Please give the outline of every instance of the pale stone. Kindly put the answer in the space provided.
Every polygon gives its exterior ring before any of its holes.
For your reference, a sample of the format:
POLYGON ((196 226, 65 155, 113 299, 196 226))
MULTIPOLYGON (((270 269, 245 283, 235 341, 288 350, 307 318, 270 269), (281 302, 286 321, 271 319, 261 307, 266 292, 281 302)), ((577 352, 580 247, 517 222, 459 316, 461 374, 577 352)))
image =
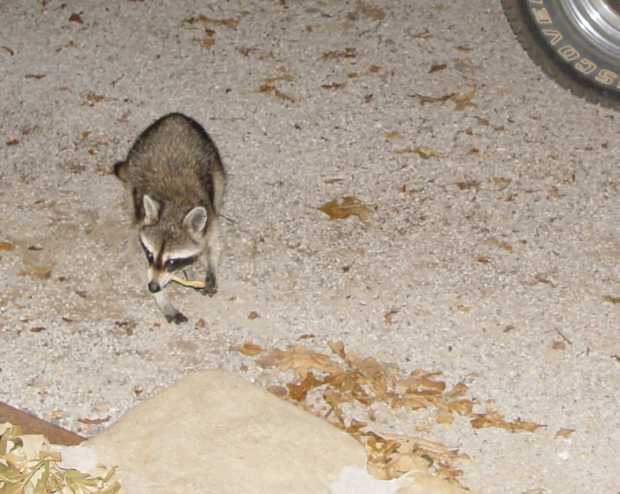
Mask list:
POLYGON ((350 436, 322 420, 236 376, 219 371, 210 371, 189 376, 159 395, 137 406, 107 431, 87 442, 97 450, 98 460, 109 466, 119 465, 118 475, 124 492, 132 494, 184 493, 225 494, 312 494, 329 493, 329 483, 336 479, 345 465, 364 467, 366 459, 365 449, 350 436))

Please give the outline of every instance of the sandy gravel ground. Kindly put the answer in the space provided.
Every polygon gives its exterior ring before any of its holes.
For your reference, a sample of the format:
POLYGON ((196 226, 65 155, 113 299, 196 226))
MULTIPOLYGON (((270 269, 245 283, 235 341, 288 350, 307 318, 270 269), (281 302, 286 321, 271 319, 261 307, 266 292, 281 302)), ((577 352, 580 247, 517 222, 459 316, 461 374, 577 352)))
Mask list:
POLYGON ((342 340, 349 349, 399 366, 404 373, 418 368, 441 371, 447 383, 466 382, 481 408, 491 403, 509 419, 523 418, 547 425, 534 433, 512 433, 494 428, 475 430, 460 417, 451 427, 433 425, 427 417, 406 410, 380 416, 375 427, 440 440, 468 454, 462 482, 481 493, 619 493, 620 303, 620 175, 617 150, 619 114, 577 100, 544 77, 516 44, 497 1, 221 1, 61 1, 3 1, 0 7, 0 201, 0 349, 0 400, 85 434, 96 434, 136 404, 193 369, 223 367, 266 385, 276 378, 230 348, 248 339, 267 347, 300 343, 325 352, 328 340, 342 340), (130 232, 121 186, 110 174, 110 165, 124 156, 140 129, 170 110, 185 112, 204 124, 219 147, 231 178, 224 213, 227 246, 221 269, 220 293, 211 299, 177 288, 173 296, 191 322, 179 327, 166 324, 145 288, 145 261, 130 232), (325 202, 353 195, 369 207, 369 217, 330 221, 318 208, 325 202), (461 99, 429 102, 415 95, 438 97, 456 93, 461 99), (412 151, 421 146, 438 152, 427 159, 412 151), (561 427, 576 430, 567 437, 555 437, 561 427))

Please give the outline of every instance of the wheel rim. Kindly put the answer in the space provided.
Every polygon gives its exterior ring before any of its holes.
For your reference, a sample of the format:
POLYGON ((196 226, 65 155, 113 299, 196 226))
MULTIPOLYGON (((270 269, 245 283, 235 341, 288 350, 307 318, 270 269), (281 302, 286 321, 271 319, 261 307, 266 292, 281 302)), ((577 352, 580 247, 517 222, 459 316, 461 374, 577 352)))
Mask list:
POLYGON ((617 60, 620 60, 620 0, 560 0, 569 19, 588 39, 591 43, 599 49, 617 60))

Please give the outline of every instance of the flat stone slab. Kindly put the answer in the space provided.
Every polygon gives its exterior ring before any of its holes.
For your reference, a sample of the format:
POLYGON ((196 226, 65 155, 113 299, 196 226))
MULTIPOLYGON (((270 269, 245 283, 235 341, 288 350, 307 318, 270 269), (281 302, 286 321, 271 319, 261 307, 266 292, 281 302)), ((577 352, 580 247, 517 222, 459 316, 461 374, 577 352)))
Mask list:
POLYGON ((117 474, 123 493, 140 494, 178 494, 183 493, 246 494, 459 494, 466 491, 423 473, 415 473, 407 480, 379 481, 366 474, 366 449, 349 435, 307 412, 234 375, 215 370, 190 375, 157 396, 138 405, 107 431, 79 446, 62 449, 64 465, 90 472, 97 463, 118 467, 117 474))
POLYGON ((132 494, 149 493, 196 492, 226 494, 327 493, 329 484, 336 479, 345 465, 365 467, 366 451, 350 436, 318 418, 236 376, 220 371, 209 371, 188 376, 169 389, 136 407, 111 428, 86 444, 96 449, 98 460, 109 465, 119 465, 119 474, 124 490, 132 494))

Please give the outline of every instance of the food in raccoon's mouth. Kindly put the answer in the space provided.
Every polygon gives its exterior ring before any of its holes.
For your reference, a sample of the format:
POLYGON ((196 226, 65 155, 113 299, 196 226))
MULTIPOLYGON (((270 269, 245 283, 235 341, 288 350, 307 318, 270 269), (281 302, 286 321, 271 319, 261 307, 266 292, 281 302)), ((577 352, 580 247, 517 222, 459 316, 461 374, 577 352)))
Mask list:
POLYGON ((205 284, 204 280, 189 280, 177 277, 172 277, 171 280, 183 286, 192 288, 199 289, 205 288, 206 284, 205 284))

